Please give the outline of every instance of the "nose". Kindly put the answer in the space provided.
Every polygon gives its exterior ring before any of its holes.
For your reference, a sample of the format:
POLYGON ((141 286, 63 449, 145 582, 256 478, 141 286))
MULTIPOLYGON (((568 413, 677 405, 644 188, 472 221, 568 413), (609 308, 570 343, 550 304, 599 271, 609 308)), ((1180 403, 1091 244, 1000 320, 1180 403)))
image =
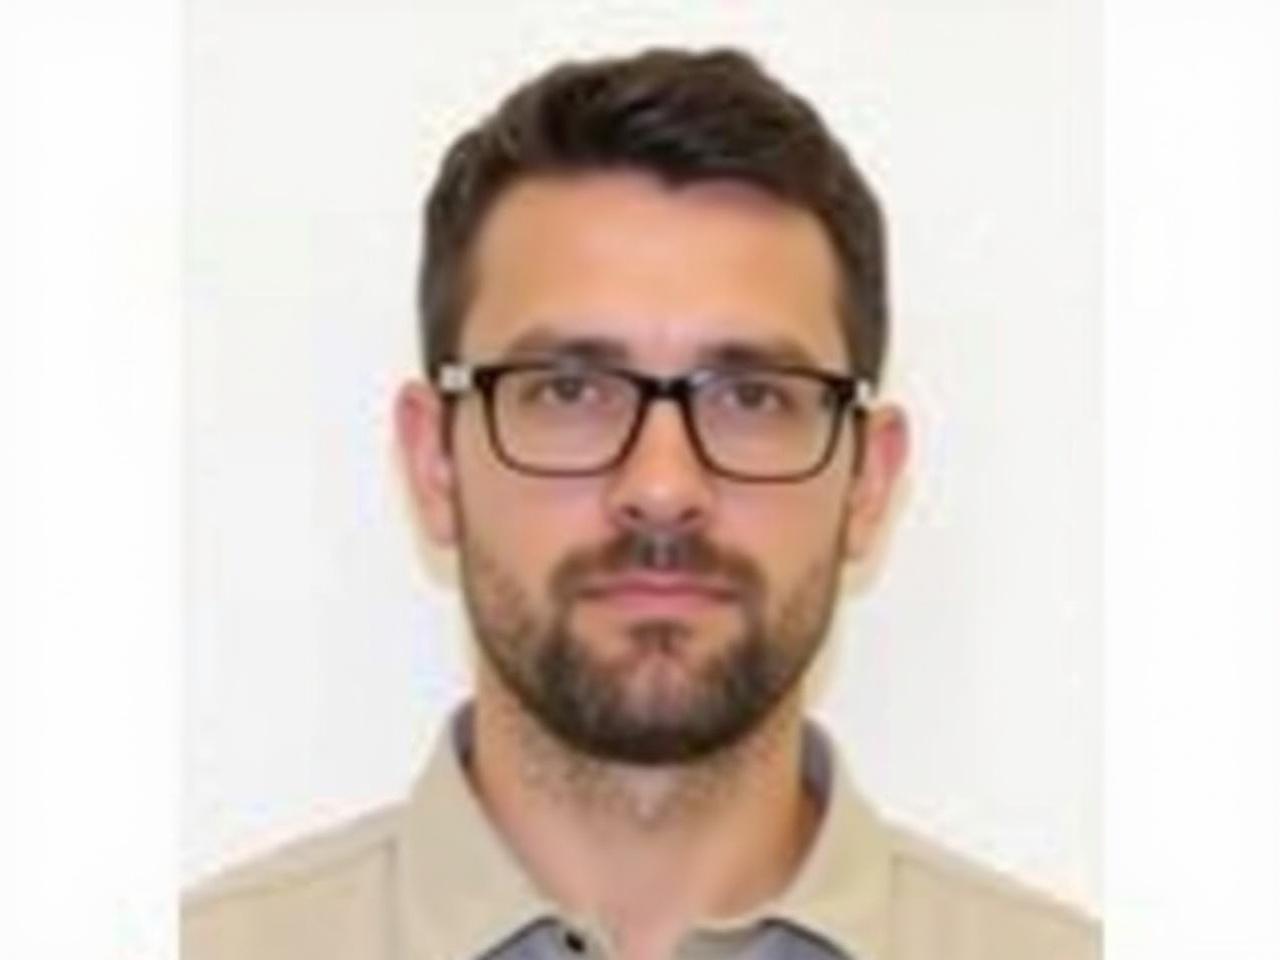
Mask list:
POLYGON ((659 401, 650 406, 631 449, 611 477, 606 491, 607 509, 612 521, 624 529, 662 530, 667 533, 686 533, 706 526, 715 505, 714 479, 701 461, 686 428, 683 416, 676 403, 659 401))

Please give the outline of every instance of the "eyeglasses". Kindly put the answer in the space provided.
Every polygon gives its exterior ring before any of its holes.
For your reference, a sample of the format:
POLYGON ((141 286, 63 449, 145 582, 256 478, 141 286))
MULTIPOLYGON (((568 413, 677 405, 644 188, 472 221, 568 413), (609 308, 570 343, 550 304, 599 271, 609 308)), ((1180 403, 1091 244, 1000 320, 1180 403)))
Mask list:
POLYGON ((630 370, 582 363, 540 361, 488 365, 442 364, 436 376, 437 386, 446 397, 459 397, 476 390, 483 397, 490 442, 499 459, 515 470, 541 477, 582 477, 608 472, 623 461, 637 441, 651 403, 665 398, 677 403, 693 446, 703 466, 722 476, 748 482, 790 482, 806 479, 821 471, 832 458, 844 412, 853 409, 856 443, 871 391, 869 381, 806 368, 700 369, 666 379, 630 370))

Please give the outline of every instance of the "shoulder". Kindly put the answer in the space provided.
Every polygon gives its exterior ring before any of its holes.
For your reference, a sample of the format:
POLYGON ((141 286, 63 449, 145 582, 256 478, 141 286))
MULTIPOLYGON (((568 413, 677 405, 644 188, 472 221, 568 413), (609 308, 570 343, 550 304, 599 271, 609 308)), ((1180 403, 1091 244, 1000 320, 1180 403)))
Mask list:
POLYGON ((1101 955, 1101 934, 1098 922, 1079 910, 988 867, 979 864, 901 827, 889 827, 895 960, 944 956, 957 960, 1094 960, 1101 955))
POLYGON ((400 808, 388 807, 287 845, 203 881, 182 895, 180 926, 182 960, 256 960, 260 958, 321 960, 358 945, 357 955, 373 958, 382 955, 392 855, 400 808))

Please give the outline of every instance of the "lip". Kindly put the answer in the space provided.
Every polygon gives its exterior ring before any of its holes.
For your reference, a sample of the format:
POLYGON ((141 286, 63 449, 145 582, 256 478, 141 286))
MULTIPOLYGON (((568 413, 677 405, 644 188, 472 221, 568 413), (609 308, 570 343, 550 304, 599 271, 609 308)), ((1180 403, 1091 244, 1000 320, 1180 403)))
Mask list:
POLYGON ((640 575, 631 575, 602 580, 592 580, 581 592, 593 596, 613 594, 652 594, 656 596, 695 594, 721 599, 730 599, 736 591, 720 581, 702 579, 685 575, 655 575, 651 573, 640 573, 640 575))
POLYGON ((682 575, 631 575, 622 577, 594 581, 586 585, 580 593, 586 600, 621 603, 631 606, 677 606, 727 603, 735 598, 737 592, 724 583, 682 575))

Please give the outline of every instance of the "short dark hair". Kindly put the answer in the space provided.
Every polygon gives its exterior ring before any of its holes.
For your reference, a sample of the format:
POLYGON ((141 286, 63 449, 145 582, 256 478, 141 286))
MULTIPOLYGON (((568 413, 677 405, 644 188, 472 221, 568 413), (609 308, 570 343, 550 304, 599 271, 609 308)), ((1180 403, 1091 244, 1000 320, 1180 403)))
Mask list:
POLYGON ((659 48, 624 57, 561 63, 514 90, 490 116, 457 138, 446 153, 424 207, 424 241, 418 281, 418 310, 424 363, 429 376, 457 355, 463 318, 471 296, 470 251, 483 218, 502 191, 522 176, 612 170, 650 172, 670 186, 723 177, 747 182, 815 214, 826 229, 837 256, 841 279, 839 314, 853 373, 878 383, 888 334, 884 222, 876 199, 845 151, 809 104, 768 75, 750 55, 728 48, 697 52, 659 48))

